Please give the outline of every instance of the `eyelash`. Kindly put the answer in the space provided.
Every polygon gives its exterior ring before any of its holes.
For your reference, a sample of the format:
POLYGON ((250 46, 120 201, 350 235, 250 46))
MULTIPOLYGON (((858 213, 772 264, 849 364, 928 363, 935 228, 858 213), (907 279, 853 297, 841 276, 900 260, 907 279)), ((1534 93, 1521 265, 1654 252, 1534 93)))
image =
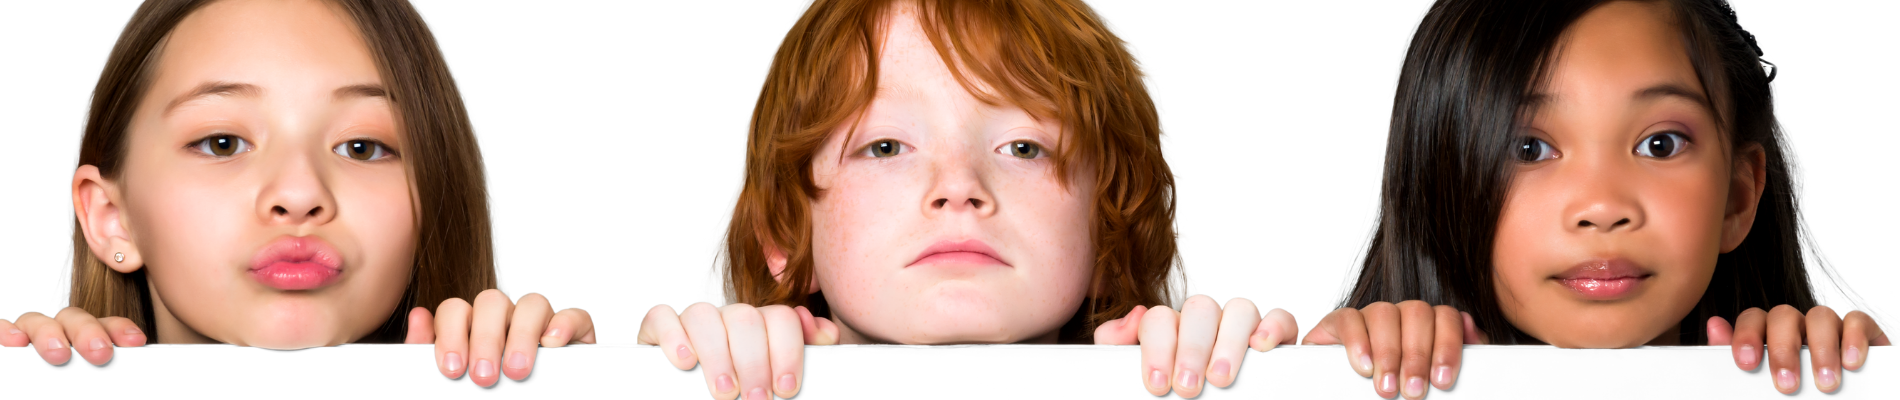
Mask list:
POLYGON ((253 150, 253 145, 241 137, 227 133, 216 133, 194 141, 186 145, 186 149, 193 151, 202 156, 218 159, 223 159, 233 157, 239 154, 253 150), (216 139, 228 139, 232 141, 233 148, 229 154, 218 155, 213 147, 216 139))
POLYGON ((383 162, 401 155, 382 142, 372 139, 350 139, 339 144, 331 149, 333 153, 343 157, 362 162, 383 162), (371 153, 372 158, 367 160, 357 159, 349 154, 346 146, 359 142, 368 144, 372 146, 371 153))

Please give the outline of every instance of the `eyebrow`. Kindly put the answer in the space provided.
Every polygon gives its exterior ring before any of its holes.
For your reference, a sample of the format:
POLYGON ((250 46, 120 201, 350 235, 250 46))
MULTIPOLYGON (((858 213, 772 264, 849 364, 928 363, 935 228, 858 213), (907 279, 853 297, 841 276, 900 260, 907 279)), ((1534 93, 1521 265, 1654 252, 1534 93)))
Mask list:
POLYGON ((168 103, 164 110, 163 114, 168 115, 181 104, 201 98, 212 96, 228 96, 255 97, 261 95, 262 89, 254 85, 242 83, 223 81, 211 81, 200 84, 192 90, 168 103))
MULTIPOLYGON (((1691 101, 1706 108, 1712 108, 1706 97, 1701 93, 1679 84, 1673 83, 1662 83, 1636 91, 1632 97, 1637 100, 1647 101, 1660 98, 1673 97, 1691 101)), ((1548 104, 1558 96, 1543 92, 1530 93, 1523 100, 1523 104, 1534 109, 1548 104)))
POLYGON ((337 89, 333 94, 334 99, 338 101, 355 98, 365 97, 380 98, 388 99, 387 90, 383 86, 375 84, 356 84, 337 89))

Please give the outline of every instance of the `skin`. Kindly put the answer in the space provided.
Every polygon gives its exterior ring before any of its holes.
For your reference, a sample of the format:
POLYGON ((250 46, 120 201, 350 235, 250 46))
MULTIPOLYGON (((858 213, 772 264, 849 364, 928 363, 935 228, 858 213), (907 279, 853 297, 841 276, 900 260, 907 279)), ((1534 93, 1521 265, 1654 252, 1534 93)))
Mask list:
MULTIPOLYGON (((374 310, 395 310, 410 277, 416 242, 415 201, 402 158, 403 138, 370 51, 344 10, 320 1, 227 1, 210 4, 183 19, 160 48, 148 90, 131 117, 122 176, 108 179, 91 164, 78 168, 72 181, 76 216, 94 255, 119 272, 146 271, 158 330, 165 343, 223 343, 277 349, 296 349, 349 343, 370 334, 390 317, 374 310), (334 283, 309 290, 283 290, 260 283, 250 272, 253 257, 270 242, 295 237, 320 239, 334 248, 342 270, 334 283), (351 146, 378 149, 350 155, 351 146)), ((526 377, 534 344, 564 345, 571 340, 592 343, 591 320, 578 309, 557 316, 539 294, 523 296, 520 309, 497 290, 481 293, 472 309, 460 298, 443 303, 440 317, 418 307, 410 313, 409 343, 431 343, 439 334, 438 353, 474 354, 477 384, 493 385, 505 340, 513 358, 503 369, 518 380, 526 377)), ((147 338, 131 321, 118 317, 96 318, 77 308, 67 308, 52 319, 33 312, 19 318, 17 326, 0 320, 3 345, 38 344, 46 361, 61 365, 70 358, 62 337, 81 347, 81 355, 97 366, 111 360, 111 345, 142 346, 147 338)), ((461 375, 463 366, 442 369, 452 378, 461 375)))
MULTIPOLYGON (((676 315, 670 306, 656 306, 643 322, 640 343, 661 345, 673 365, 686 370, 702 362, 709 391, 718 399, 791 397, 797 394, 803 345, 845 343, 949 344, 960 343, 1054 343, 1060 327, 1076 313, 1088 292, 1093 269, 1092 222, 1094 178, 1088 168, 1078 168, 1067 183, 1057 178, 1053 158, 1061 129, 1054 120, 1038 120, 1017 106, 984 104, 953 77, 949 66, 933 49, 910 6, 900 6, 885 20, 889 30, 881 53, 877 95, 862 113, 857 132, 841 126, 829 136, 811 166, 820 194, 811 204, 816 289, 825 294, 833 319, 815 318, 803 307, 695 304, 676 315), (994 249, 1003 266, 962 263, 914 263, 927 248, 941 241, 979 240, 994 249), (1042 149, 1035 157, 1022 157, 1010 147, 1024 142, 1042 149)), ((1149 391, 1169 392, 1168 375, 1179 369, 1184 397, 1198 395, 1213 349, 1220 348, 1219 375, 1228 384, 1256 330, 1261 350, 1291 339, 1295 331, 1290 314, 1275 309, 1265 324, 1251 303, 1237 298, 1225 313, 1210 297, 1197 296, 1179 314, 1164 307, 1138 310, 1096 332, 1098 343, 1143 344, 1145 370, 1163 374, 1149 391), (1177 367, 1176 330, 1181 334, 1177 367)), ((784 269, 783 250, 767 254, 775 271, 784 269)))
MULTIPOLYGON (((1493 257, 1499 305, 1511 325, 1544 342, 1567 348, 1624 348, 1648 345, 1677 345, 1677 328, 1707 290, 1719 254, 1736 249, 1749 234, 1766 181, 1764 150, 1758 144, 1735 148, 1720 128, 1665 3, 1613 2, 1589 11, 1565 32, 1549 83, 1537 93, 1541 106, 1528 124, 1527 137, 1549 145, 1518 165, 1500 217, 1493 257), (1609 259, 1627 260, 1649 276, 1627 293, 1611 298, 1589 298, 1555 278, 1580 263, 1609 259), (1658 139, 1676 144, 1677 151, 1660 151, 1650 144, 1658 139)), ((1846 366, 1857 369, 1869 344, 1886 344, 1886 338, 1865 314, 1853 312, 1844 320, 1825 306, 1816 306, 1805 315, 1786 304, 1769 311, 1747 310, 1733 327, 1719 317, 1709 320, 1710 345, 1734 345, 1737 366, 1752 371, 1758 364, 1764 339, 1771 351, 1776 389, 1787 394, 1799 389, 1798 356, 1804 332, 1816 368, 1816 387, 1827 393, 1838 390, 1843 340, 1856 356, 1846 366)), ((1385 380, 1394 358, 1404 358, 1403 379, 1413 383, 1412 353, 1455 353, 1459 344, 1480 343, 1468 316, 1460 329, 1443 305, 1428 319, 1422 301, 1337 310, 1308 335, 1309 344, 1347 344, 1362 375, 1368 376, 1364 363, 1385 380)), ((1406 385, 1406 398, 1423 397, 1423 385, 1406 385)), ((1455 374, 1433 380, 1440 389, 1449 389, 1455 374)), ((1395 394, 1388 385, 1377 383, 1375 389, 1386 398, 1395 394)))

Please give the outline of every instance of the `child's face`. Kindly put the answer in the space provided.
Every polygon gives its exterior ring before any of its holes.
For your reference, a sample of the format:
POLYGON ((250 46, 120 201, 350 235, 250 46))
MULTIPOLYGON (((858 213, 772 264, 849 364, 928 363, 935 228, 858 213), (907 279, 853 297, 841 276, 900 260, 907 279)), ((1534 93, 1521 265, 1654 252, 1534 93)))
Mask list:
POLYGON ((1741 155, 1755 167, 1737 164, 1715 120, 1673 20, 1662 3, 1612 2, 1590 11, 1566 31, 1541 105, 1528 127, 1532 139, 1512 149, 1519 163, 1499 223, 1494 252, 1495 284, 1504 313, 1514 326, 1541 340, 1562 347, 1615 348, 1667 343, 1707 288, 1719 253, 1733 249, 1746 234, 1759 185, 1750 185, 1761 165, 1759 147, 1741 155))
POLYGON ((1090 225, 1094 177, 1079 167, 1067 187, 1056 177, 1053 156, 1060 131, 1054 121, 1037 121, 1019 107, 984 105, 961 86, 928 41, 911 10, 901 8, 888 18, 889 33, 881 54, 877 97, 864 113, 859 130, 845 143, 847 126, 832 133, 813 163, 815 181, 823 192, 812 205, 816 279, 847 339, 907 343, 1005 343, 1049 339, 1081 307, 1093 267, 1090 225))
POLYGON ((214 341, 273 348, 297 348, 345 343, 370 333, 392 315, 409 278, 415 233, 410 187, 400 158, 402 139, 369 50, 345 12, 320 1, 227 1, 210 4, 181 21, 161 48, 149 88, 133 117, 122 178, 118 183, 123 224, 145 263, 156 305, 160 337, 172 342, 214 341))

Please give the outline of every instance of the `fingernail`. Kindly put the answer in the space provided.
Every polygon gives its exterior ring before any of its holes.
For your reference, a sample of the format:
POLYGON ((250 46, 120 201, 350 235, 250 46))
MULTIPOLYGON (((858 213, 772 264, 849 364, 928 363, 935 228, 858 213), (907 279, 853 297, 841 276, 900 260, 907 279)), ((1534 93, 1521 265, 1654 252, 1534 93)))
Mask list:
POLYGON ((1424 379, 1419 377, 1412 377, 1407 382, 1405 389, 1405 397, 1414 398, 1419 398, 1423 396, 1425 384, 1424 379))
POLYGON ((1199 376, 1191 370, 1182 371, 1178 380, 1181 387, 1184 388, 1194 388, 1200 386, 1199 376))
POLYGON ((1736 353, 1737 359, 1741 361, 1742 364, 1747 365, 1755 364, 1757 355, 1752 345, 1744 345, 1737 348, 1736 353))
POLYGON ((1448 366, 1438 366, 1435 370, 1433 379, 1437 385, 1444 386, 1449 386, 1451 379, 1451 368, 1448 366))
POLYGON ((98 350, 106 348, 107 344, 105 340, 96 338, 91 341, 91 350, 98 350))
POLYGON ((1822 368, 1815 373, 1816 386, 1825 392, 1833 392, 1838 383, 1837 376, 1834 368, 1822 368))
POLYGON ((691 353, 689 349, 685 345, 681 345, 677 348, 676 352, 679 360, 685 360, 691 358, 691 353))
POLYGON ((24 333, 20 330, 16 329, 9 329, 9 334, 12 335, 18 335, 24 333))
POLYGON ((1397 391, 1397 379, 1395 374, 1391 373, 1385 373, 1381 379, 1381 392, 1392 393, 1397 391))
POLYGON ((459 372, 463 369, 464 363, 463 357, 458 353, 454 352, 450 352, 445 355, 446 363, 446 368, 451 372, 459 372))
POLYGON ((142 332, 140 331, 136 328, 129 328, 125 330, 125 334, 130 335, 142 335, 142 332))
POLYGON ((1165 375, 1160 369, 1151 369, 1151 372, 1149 380, 1149 384, 1150 388, 1159 389, 1168 387, 1165 375))
POLYGON ((545 338, 559 339, 562 332, 560 328, 550 328, 544 335, 545 338))
POLYGON ((765 396, 765 390, 762 388, 754 388, 745 395, 745 399, 750 400, 754 400, 767 399, 765 396))
POLYGON ((473 376, 477 378, 487 378, 492 377, 495 375, 493 363, 487 359, 478 359, 475 364, 473 376))
POLYGON ((1859 363, 1860 351, 1858 347, 1852 346, 1846 346, 1843 352, 1843 362, 1847 365, 1858 365, 1859 363))
POLYGON ((796 385, 796 378, 791 374, 783 374, 778 380, 777 387, 779 391, 788 393, 794 390, 796 385))
POLYGON ((1230 378, 1233 374, 1231 370, 1231 364, 1225 359, 1215 361, 1210 369, 1210 377, 1220 377, 1224 379, 1230 378))
POLYGON ((524 353, 517 351, 512 354, 507 361, 507 368, 519 370, 527 367, 527 359, 524 353))
POLYGON ((1785 391, 1791 391, 1798 388, 1797 377, 1793 371, 1789 369, 1780 369, 1776 374, 1776 383, 1779 388, 1785 391))
POLYGON ((1358 368, 1362 371, 1370 372, 1372 368, 1371 363, 1371 358, 1367 355, 1361 355, 1358 360, 1358 368))
POLYGON ((52 339, 48 341, 48 346, 47 346, 49 350, 59 350, 65 348, 64 344, 58 339, 52 339))
POLYGON ((720 375, 715 381, 715 388, 717 393, 726 393, 733 390, 733 384, 729 375, 720 375))

